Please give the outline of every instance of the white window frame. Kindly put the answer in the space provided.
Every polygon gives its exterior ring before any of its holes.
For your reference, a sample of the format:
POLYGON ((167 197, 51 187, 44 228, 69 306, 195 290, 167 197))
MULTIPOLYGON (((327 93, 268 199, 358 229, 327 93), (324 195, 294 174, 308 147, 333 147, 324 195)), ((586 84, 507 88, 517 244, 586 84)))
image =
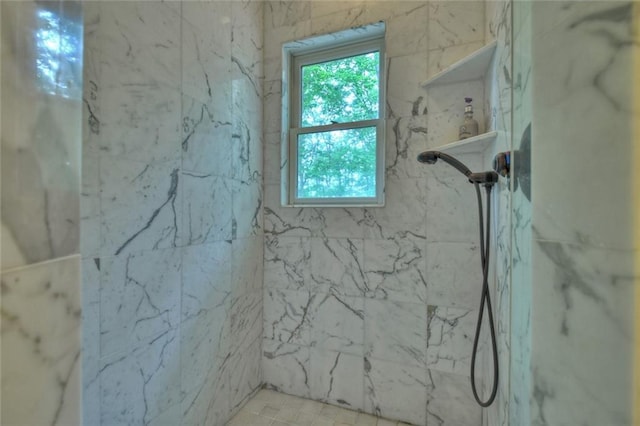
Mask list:
POLYGON ((334 39, 327 42, 314 43, 308 40, 297 42, 292 46, 285 46, 283 56, 285 63, 283 81, 283 146, 283 157, 282 166, 283 188, 282 201, 285 206, 341 207, 354 206, 384 206, 385 168, 384 162, 385 146, 385 107, 386 103, 385 90, 385 80, 384 24, 379 23, 368 27, 368 31, 362 29, 350 30, 356 33, 350 36, 347 32, 329 35, 334 39), (354 197, 302 198, 297 196, 298 186, 298 136, 305 134, 362 128, 365 127, 376 127, 376 193, 374 197, 354 197), (338 123, 309 127, 301 127, 301 79, 302 67, 315 64, 364 54, 375 51, 379 52, 379 95, 378 118, 369 120, 344 123, 338 123))

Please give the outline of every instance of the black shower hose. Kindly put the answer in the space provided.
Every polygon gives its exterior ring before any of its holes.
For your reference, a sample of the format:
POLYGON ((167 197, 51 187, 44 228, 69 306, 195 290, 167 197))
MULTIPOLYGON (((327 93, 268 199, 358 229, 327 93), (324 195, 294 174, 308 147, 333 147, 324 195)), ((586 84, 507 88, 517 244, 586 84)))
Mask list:
POLYGON ((471 385, 474 397, 478 404, 483 407, 487 407, 491 405, 495 399, 497 392, 499 376, 497 346, 488 279, 490 249, 491 213, 491 193, 492 185, 485 185, 487 206, 486 209, 486 236, 483 224, 483 216, 482 201, 479 183, 474 182, 478 201, 481 261, 483 276, 482 293, 472 352, 471 363, 471 385), (493 385, 491 394, 488 400, 482 401, 479 396, 475 379, 475 370, 476 358, 485 304, 485 302, 487 307, 493 358, 493 385))

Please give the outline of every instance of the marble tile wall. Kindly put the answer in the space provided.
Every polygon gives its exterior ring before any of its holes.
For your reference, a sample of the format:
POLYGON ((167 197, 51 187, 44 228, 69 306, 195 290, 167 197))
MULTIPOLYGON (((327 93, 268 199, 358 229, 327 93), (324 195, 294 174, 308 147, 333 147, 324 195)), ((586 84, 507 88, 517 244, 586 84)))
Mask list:
MULTIPOLYGON (((432 167, 419 166, 415 158, 421 151, 456 140, 465 95, 474 97, 479 121, 485 124, 483 80, 425 91, 419 83, 485 43, 485 4, 481 2, 367 2, 271 2, 265 3, 265 146, 264 344, 262 357, 265 384, 273 389, 416 424, 482 424, 482 412, 473 399, 469 385, 469 360, 481 285, 475 265, 479 265, 474 189, 453 170, 439 164, 432 167), (386 204, 384 208, 283 208, 280 203, 280 171, 281 45, 285 42, 380 21, 386 21, 387 94, 386 204)), ((473 170, 483 167, 483 157, 475 155, 461 157, 473 170)))
POLYGON ((1 215, 1 296, 2 326, 1 330, 2 410, 0 422, 7 425, 36 424, 81 424, 81 325, 79 229, 82 62, 82 8, 79 2, 71 1, 34 2, 34 1, 0 3, 1 80, 0 111, 2 204, 1 215))
POLYGON ((531 181, 533 197, 531 207, 531 297, 530 412, 532 424, 541 425, 584 423, 626 425, 632 422, 632 400, 633 332, 635 309, 632 300, 638 280, 634 267, 638 247, 632 236, 634 195, 633 164, 633 120, 638 120, 637 111, 633 111, 632 87, 638 84, 631 60, 639 54, 637 26, 632 14, 633 2, 532 2, 530 14, 532 107, 531 181), (583 172, 593 170, 606 170, 602 179, 584 179, 583 172))
POLYGON ((258 1, 234 2, 104 2, 85 4, 85 58, 82 225, 84 330, 84 412, 86 424, 224 424, 261 384, 263 231, 262 226, 262 3, 258 1))

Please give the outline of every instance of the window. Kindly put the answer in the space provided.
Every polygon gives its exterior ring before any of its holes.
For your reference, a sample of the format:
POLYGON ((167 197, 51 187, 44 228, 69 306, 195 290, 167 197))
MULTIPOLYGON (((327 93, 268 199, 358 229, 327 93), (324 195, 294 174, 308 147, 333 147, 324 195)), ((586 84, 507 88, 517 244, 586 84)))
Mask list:
POLYGON ((36 13, 37 23, 35 37, 37 53, 36 58, 36 73, 40 90, 52 95, 60 95, 66 98, 81 99, 82 67, 82 18, 80 5, 73 2, 64 2, 64 11, 57 10, 58 3, 49 4, 45 2, 38 9, 36 13))
POLYGON ((382 205, 384 193, 384 98, 383 81, 384 62, 383 33, 380 23, 371 30, 357 32, 361 39, 356 40, 352 37, 333 37, 340 39, 339 43, 315 43, 304 40, 305 48, 293 49, 289 53, 288 96, 283 116, 288 115, 287 136, 286 164, 286 205, 340 206, 351 205, 382 205))

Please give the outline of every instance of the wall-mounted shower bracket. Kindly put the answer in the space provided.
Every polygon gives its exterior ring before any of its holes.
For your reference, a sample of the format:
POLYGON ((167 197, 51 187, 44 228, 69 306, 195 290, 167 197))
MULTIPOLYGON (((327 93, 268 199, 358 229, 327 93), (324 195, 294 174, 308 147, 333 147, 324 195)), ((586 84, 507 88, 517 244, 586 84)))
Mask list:
POLYGON ((511 152, 500 152, 494 157, 493 164, 493 168, 500 176, 508 178, 510 177, 511 161, 511 152))

